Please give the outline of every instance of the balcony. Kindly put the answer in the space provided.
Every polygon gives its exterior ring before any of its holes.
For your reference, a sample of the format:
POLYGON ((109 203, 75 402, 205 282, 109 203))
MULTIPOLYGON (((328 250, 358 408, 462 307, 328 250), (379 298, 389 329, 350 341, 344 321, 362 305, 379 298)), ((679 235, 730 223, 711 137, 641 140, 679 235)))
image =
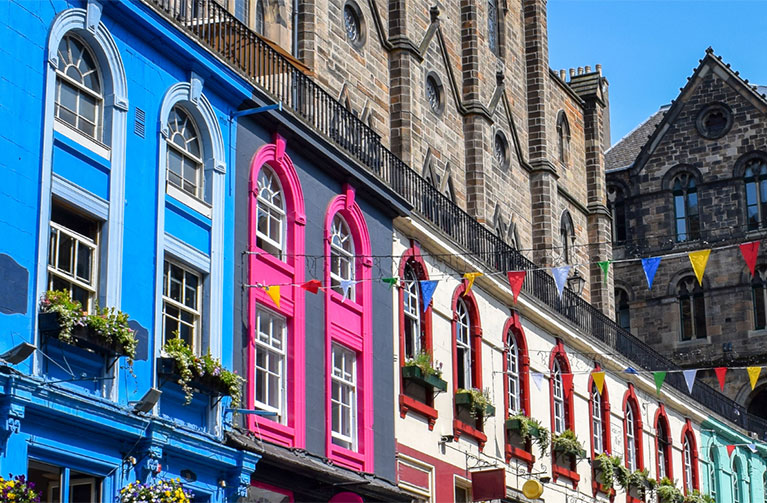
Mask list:
MULTIPOLYGON (((561 316, 583 332, 590 334, 646 370, 680 370, 678 366, 620 327, 600 311, 566 288, 560 298, 553 278, 515 250, 445 196, 385 147, 376 133, 312 80, 306 69, 256 34, 213 0, 139 0, 150 7, 191 38, 227 63, 244 78, 277 101, 281 101, 285 108, 358 162, 393 191, 412 205, 414 211, 437 227, 457 245, 470 253, 491 271, 528 270, 523 286, 525 294, 561 316)), ((693 389, 692 398, 706 407, 736 424, 765 437, 767 421, 748 414, 745 408, 699 381, 693 389)), ((681 372, 671 372, 666 380, 667 384, 687 395, 687 388, 681 372)))

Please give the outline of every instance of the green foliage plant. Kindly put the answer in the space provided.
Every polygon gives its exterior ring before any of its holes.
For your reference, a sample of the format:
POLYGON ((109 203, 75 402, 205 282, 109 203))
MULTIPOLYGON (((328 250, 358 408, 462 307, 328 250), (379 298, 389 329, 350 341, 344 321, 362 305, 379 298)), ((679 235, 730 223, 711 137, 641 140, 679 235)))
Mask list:
POLYGON ((657 484, 656 493, 659 503, 684 503, 684 494, 678 489, 673 481, 666 477, 665 477, 657 484))
POLYGON ((582 460, 585 456, 585 451, 574 432, 568 429, 558 435, 554 435, 552 442, 552 449, 556 452, 565 455, 569 455, 582 460))
POLYGON ((483 418, 486 412, 487 407, 492 405, 489 394, 489 389, 487 388, 483 391, 475 388, 467 389, 459 388, 456 393, 459 394, 468 393, 471 397, 471 403, 469 409, 470 413, 473 419, 483 418))
POLYGON ((640 497, 644 497, 647 492, 655 489, 656 483, 655 479, 650 478, 647 469, 636 470, 631 472, 624 468, 618 475, 617 479, 622 489, 628 492, 633 488, 636 489, 640 497))
POLYGON ((432 356, 430 352, 426 351, 421 351, 413 358, 406 360, 404 365, 418 367, 421 371, 424 377, 427 377, 433 375, 439 378, 443 377, 441 368, 436 368, 432 363, 432 356))
POLYGON ((527 416, 521 413, 518 413, 508 419, 519 421, 520 427, 518 431, 519 435, 523 442, 527 442, 528 440, 538 445, 541 456, 545 455, 550 441, 550 433, 549 429, 542 425, 539 420, 527 416), (537 429, 538 434, 534 436, 533 431, 537 429))
POLYGON ((615 487, 615 483, 617 478, 621 477, 622 471, 627 471, 622 465, 620 457, 616 456, 611 456, 606 453, 601 453, 593 459, 595 468, 598 469, 601 474, 602 484, 605 488, 611 489, 615 487))
POLYGON ((703 494, 696 490, 691 490, 688 494, 684 499, 684 503, 716 503, 714 499, 709 495, 703 494))

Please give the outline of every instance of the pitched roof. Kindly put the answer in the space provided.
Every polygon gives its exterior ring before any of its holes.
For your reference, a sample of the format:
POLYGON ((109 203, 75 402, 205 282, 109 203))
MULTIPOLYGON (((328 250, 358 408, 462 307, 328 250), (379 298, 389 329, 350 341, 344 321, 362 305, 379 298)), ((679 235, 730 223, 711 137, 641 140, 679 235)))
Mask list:
POLYGON ((670 105, 665 105, 618 141, 605 152, 605 168, 607 172, 622 169, 629 167, 633 164, 642 148, 657 126, 661 121, 666 111, 669 109, 670 105))

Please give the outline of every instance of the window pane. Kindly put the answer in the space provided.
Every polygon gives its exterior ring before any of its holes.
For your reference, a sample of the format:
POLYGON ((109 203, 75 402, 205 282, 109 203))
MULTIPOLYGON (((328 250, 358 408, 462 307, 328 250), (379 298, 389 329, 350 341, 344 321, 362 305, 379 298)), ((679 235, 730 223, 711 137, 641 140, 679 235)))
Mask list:
POLYGON ((90 284, 91 280, 91 248, 82 243, 78 243, 77 264, 77 270, 76 275, 78 279, 90 284))

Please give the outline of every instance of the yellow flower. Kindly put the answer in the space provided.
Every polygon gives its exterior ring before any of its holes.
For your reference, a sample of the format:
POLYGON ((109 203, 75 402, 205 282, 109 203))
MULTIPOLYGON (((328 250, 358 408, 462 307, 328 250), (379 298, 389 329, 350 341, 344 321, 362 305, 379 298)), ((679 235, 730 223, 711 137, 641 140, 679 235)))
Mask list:
POLYGON ((16 497, 17 496, 13 493, 9 493, 8 495, 8 499, 11 500, 15 499, 16 497))
POLYGON ((15 486, 15 482, 14 480, 10 480, 7 482, 7 486, 9 487, 13 487, 15 486))

